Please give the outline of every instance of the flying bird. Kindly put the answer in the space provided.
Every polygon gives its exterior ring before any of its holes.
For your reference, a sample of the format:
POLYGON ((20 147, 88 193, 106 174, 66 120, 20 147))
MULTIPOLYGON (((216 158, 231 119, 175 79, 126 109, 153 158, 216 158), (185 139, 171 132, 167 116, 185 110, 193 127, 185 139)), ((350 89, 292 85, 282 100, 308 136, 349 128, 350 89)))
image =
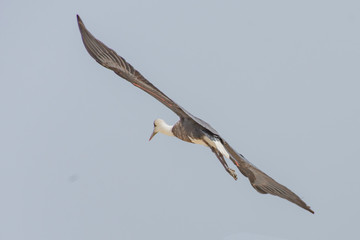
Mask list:
POLYGON ((180 120, 173 125, 169 125, 163 119, 156 119, 154 122, 154 128, 149 140, 150 140, 159 132, 169 136, 173 136, 187 142, 203 145, 210 148, 219 160, 227 172, 237 181, 237 175, 234 169, 230 168, 224 158, 230 159, 244 176, 248 178, 252 186, 261 194, 271 194, 285 199, 314 214, 314 211, 292 191, 286 187, 280 184, 249 162, 243 155, 236 152, 214 128, 204 121, 194 116, 172 100, 151 83, 131 65, 114 51, 98 40, 87 30, 80 17, 77 15, 78 24, 83 42, 88 53, 101 65, 113 71, 118 75, 149 94, 155 98, 179 116, 180 120))

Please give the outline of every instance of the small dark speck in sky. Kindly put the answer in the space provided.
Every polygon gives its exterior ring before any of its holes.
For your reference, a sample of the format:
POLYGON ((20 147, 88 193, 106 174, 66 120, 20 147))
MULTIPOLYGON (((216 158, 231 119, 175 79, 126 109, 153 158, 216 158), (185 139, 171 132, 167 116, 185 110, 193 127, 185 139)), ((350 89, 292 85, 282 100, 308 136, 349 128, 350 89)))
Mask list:
POLYGON ((76 182, 79 178, 77 174, 73 174, 68 177, 68 181, 72 183, 76 182))

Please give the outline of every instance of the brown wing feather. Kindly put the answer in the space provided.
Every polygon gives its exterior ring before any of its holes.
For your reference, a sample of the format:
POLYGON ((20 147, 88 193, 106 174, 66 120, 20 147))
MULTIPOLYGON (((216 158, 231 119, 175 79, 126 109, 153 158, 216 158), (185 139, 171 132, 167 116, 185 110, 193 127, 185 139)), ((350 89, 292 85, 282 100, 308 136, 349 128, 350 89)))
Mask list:
POLYGON ((266 194, 268 193, 286 199, 291 202, 303 208, 312 213, 315 212, 303 201, 296 194, 286 187, 280 184, 249 162, 245 157, 235 151, 227 142, 223 140, 223 144, 230 155, 231 160, 234 161, 241 173, 248 178, 251 184, 259 193, 266 194))
POLYGON ((189 117, 189 115, 177 104, 158 89, 144 77, 130 64, 126 60, 120 56, 113 50, 109 48, 104 44, 100 41, 95 38, 86 28, 79 16, 77 16, 78 24, 83 42, 89 54, 100 64, 105 67, 114 71, 118 75, 130 82, 137 87, 143 90, 158 100, 173 111, 180 117, 189 117))
POLYGON ((89 54, 100 64, 105 67, 114 71, 118 75, 130 82, 135 86, 143 90, 155 98, 173 111, 181 118, 187 118, 192 120, 208 130, 214 134, 218 134, 215 129, 211 127, 208 123, 194 116, 187 111, 168 97, 163 93, 144 77, 130 64, 126 60, 120 56, 113 50, 109 48, 104 44, 100 41, 95 38, 86 28, 80 17, 77 15, 78 24, 83 42, 89 54))

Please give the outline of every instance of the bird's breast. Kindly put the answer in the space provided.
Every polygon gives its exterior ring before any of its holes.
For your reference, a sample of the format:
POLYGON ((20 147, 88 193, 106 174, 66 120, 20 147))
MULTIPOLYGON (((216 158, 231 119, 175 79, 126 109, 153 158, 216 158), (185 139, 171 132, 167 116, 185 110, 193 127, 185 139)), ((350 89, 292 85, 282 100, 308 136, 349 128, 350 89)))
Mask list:
POLYGON ((180 139, 187 142, 194 143, 195 143, 194 140, 199 140, 200 142, 202 138, 202 134, 201 132, 197 126, 192 124, 187 124, 187 122, 181 121, 179 121, 173 126, 172 131, 174 135, 175 136, 180 139))

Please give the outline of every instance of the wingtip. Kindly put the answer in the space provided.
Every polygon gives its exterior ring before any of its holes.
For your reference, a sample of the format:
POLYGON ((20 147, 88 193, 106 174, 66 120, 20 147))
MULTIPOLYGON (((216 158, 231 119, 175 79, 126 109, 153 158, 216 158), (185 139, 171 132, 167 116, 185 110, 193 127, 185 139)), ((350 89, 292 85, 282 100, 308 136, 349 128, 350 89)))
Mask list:
POLYGON ((79 24, 83 24, 81 19, 79 15, 77 13, 76 17, 77 15, 77 20, 79 24))
POLYGON ((308 211, 313 214, 315 214, 315 213, 311 208, 311 207, 305 204, 301 206, 300 204, 299 207, 300 205, 303 209, 304 209, 308 211))
POLYGON ((311 213, 314 214, 315 214, 315 213, 309 206, 307 210, 311 213))

